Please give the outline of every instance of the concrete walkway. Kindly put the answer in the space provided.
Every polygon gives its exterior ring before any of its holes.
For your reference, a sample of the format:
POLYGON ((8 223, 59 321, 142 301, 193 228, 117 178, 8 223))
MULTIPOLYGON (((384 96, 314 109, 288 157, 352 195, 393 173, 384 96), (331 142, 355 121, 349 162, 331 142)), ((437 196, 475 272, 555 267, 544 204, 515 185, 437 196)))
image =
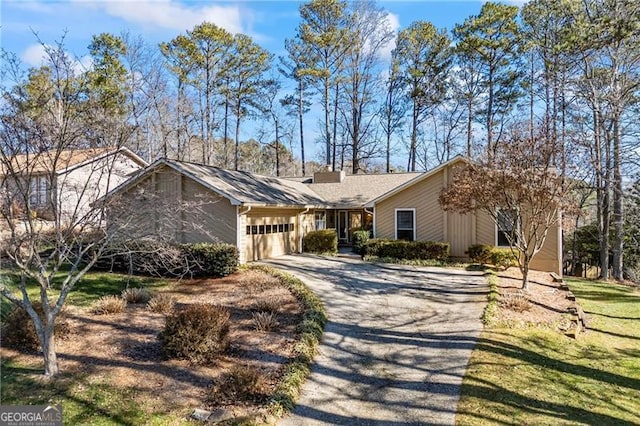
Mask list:
POLYGON ((319 353, 314 361, 312 375, 303 388, 301 397, 293 414, 283 419, 280 425, 405 425, 410 424, 453 425, 461 382, 472 350, 482 327, 480 319, 488 288, 481 274, 452 269, 367 264, 357 259, 340 257, 330 258, 307 255, 278 257, 264 262, 297 275, 323 299, 329 318, 319 353))

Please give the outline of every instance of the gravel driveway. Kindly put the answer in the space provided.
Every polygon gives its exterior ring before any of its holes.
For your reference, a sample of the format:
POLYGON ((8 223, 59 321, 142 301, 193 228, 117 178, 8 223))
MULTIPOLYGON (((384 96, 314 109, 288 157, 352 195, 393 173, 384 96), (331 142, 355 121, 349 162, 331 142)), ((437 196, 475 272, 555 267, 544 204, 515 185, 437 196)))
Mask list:
POLYGON ((315 359, 311 377, 304 386, 294 413, 281 421, 280 425, 405 425, 410 424, 453 425, 461 382, 470 355, 482 327, 480 319, 488 288, 482 274, 455 269, 369 264, 356 259, 342 257, 330 258, 308 255, 278 257, 264 262, 292 273, 309 285, 324 301, 329 318, 318 355, 315 359))

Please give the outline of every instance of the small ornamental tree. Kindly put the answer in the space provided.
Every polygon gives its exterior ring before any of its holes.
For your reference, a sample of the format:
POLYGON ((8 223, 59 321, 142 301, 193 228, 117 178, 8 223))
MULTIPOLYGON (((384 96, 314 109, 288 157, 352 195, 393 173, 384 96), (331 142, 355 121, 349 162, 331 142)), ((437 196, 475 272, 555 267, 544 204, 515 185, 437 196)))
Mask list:
POLYGON ((507 141, 497 145, 493 158, 467 162, 456 170, 449 185, 442 190, 439 201, 444 210, 457 212, 462 214, 477 211, 484 211, 497 223, 501 223, 504 229, 512 229, 505 235, 517 259, 523 276, 522 289, 527 289, 531 261, 541 250, 550 229, 560 224, 561 212, 572 208, 571 197, 565 196, 569 190, 568 186, 573 181, 558 174, 554 166, 554 161, 558 156, 558 148, 554 141, 544 136, 532 138, 516 133, 507 141))

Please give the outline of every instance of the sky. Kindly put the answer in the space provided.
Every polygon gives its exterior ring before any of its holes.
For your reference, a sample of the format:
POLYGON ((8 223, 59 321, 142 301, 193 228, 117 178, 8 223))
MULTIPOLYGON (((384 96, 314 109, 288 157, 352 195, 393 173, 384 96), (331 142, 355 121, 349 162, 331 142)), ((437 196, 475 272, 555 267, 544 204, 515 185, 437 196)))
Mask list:
MULTIPOLYGON (((43 52, 37 38, 46 44, 53 44, 65 34, 65 45, 68 51, 82 62, 87 61, 87 48, 93 35, 105 32, 116 34, 126 31, 135 36, 140 36, 148 42, 154 44, 170 40, 204 21, 209 21, 234 33, 241 32, 250 36, 263 47, 277 55, 284 55, 284 40, 294 37, 299 20, 298 9, 301 3, 297 1, 263 1, 153 0, 0 0, 0 45, 6 50, 16 54, 28 66, 38 66, 41 62, 43 52)), ((410 1, 378 1, 378 5, 389 11, 388 20, 394 30, 401 30, 417 20, 431 21, 436 27, 450 29, 471 15, 479 13, 483 1, 414 0, 410 1)), ((518 4, 522 2, 509 1, 518 4)))

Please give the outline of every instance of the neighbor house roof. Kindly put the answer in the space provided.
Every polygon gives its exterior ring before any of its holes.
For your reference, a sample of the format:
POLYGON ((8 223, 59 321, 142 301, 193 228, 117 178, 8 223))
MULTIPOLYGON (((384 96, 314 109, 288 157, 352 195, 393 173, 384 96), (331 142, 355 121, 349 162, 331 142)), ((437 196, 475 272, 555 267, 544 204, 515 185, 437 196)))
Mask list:
POLYGON ((228 199, 233 205, 276 207, 321 207, 327 204, 303 183, 283 179, 258 175, 242 171, 233 171, 211 166, 165 159, 160 159, 115 189, 112 194, 129 188, 163 166, 167 166, 190 178, 223 197, 228 199))
MULTIPOLYGON (((72 149, 59 151, 55 150, 51 150, 38 153, 20 154, 14 156, 9 160, 14 173, 42 174, 54 172, 58 173, 62 173, 107 156, 117 153, 125 154, 138 163, 143 166, 148 165, 145 161, 127 148, 107 147, 96 147, 98 148, 72 149)), ((3 163, 0 173, 5 174, 8 165, 3 163)))
POLYGON ((346 175, 342 182, 326 183, 305 183, 310 189, 324 200, 332 207, 338 208, 349 207, 364 207, 368 202, 405 183, 421 175, 423 173, 391 173, 387 174, 378 174, 346 175))

